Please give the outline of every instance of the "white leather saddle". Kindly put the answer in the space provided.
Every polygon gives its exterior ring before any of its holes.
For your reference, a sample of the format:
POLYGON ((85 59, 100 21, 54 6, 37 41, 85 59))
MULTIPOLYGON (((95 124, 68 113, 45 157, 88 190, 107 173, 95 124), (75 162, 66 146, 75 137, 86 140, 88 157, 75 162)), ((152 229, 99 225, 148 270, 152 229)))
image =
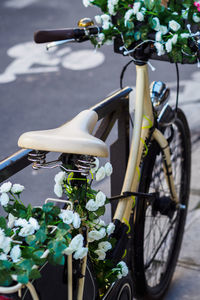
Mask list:
POLYGON ((21 135, 18 141, 18 146, 22 148, 28 149, 48 151, 65 153, 82 154, 103 157, 108 157, 108 149, 105 143, 101 140, 91 135, 98 119, 98 116, 96 112, 91 110, 85 110, 80 113, 74 118, 70 121, 59 127, 54 129, 39 131, 33 131, 27 132, 21 135))

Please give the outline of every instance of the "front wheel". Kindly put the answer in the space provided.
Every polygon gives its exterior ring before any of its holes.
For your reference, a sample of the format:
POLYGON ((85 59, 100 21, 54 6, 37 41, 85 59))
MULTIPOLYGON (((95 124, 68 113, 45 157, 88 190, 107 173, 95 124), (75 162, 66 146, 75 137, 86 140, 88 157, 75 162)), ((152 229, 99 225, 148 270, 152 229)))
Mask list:
POLYGON ((170 190, 165 177, 163 167, 163 159, 162 152, 156 141, 153 141, 147 156, 144 160, 143 164, 139 189, 140 192, 151 193, 157 192, 159 195, 157 202, 147 199, 141 198, 137 199, 135 208, 133 241, 132 268, 135 296, 140 299, 150 300, 161 299, 167 290, 171 280, 176 264, 178 257, 183 235, 189 195, 191 155, 190 132, 184 113, 178 108, 177 117, 173 125, 167 127, 164 131, 164 135, 169 141, 171 156, 173 175, 176 190, 180 205, 178 206, 172 205, 173 201, 171 199, 170 190))

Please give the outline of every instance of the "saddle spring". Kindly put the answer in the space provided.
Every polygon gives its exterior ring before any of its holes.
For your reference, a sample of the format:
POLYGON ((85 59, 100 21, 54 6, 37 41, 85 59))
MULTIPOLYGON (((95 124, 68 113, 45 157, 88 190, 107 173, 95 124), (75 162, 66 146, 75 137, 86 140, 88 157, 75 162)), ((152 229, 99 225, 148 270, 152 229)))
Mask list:
POLYGON ((46 152, 38 151, 34 151, 36 152, 29 153, 28 156, 28 160, 32 162, 33 164, 32 163, 32 168, 36 170, 40 169, 42 165, 46 164, 46 152))
POLYGON ((38 151, 34 151, 36 152, 29 153, 28 158, 29 161, 33 162, 32 168, 36 170, 43 168, 44 169, 50 169, 54 168, 59 167, 65 171, 68 172, 73 172, 80 173, 84 176, 88 176, 91 169, 95 167, 95 159, 93 156, 87 155, 79 155, 67 156, 67 160, 66 161, 66 156, 65 154, 60 156, 57 160, 46 162, 46 152, 38 151), (63 163, 65 165, 69 164, 74 166, 76 168, 72 169, 68 169, 63 166, 63 163), (64 158, 65 163, 63 162, 63 158, 64 158))
POLYGON ((80 156, 76 159, 75 159, 74 163, 80 173, 84 176, 88 176, 91 169, 95 167, 95 158, 92 156, 80 155, 82 156, 80 156))

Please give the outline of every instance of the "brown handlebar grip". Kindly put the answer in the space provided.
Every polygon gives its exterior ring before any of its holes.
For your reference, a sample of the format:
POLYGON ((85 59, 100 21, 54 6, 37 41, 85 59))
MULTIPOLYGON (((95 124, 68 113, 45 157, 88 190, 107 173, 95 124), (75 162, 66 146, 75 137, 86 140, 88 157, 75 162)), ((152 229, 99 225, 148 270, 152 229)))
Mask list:
MULTIPOLYGON (((43 43, 57 41, 62 40, 75 38, 77 34, 76 31, 76 29, 69 29, 69 28, 67 29, 47 30, 43 30, 35 32, 34 35, 34 41, 37 43, 43 43)), ((79 35, 81 35, 80 32, 79 35)), ((83 34, 84 36, 84 31, 83 34)))
POLYGON ((93 26, 87 28, 87 32, 85 29, 81 28, 69 28, 53 30, 41 30, 34 33, 34 41, 37 43, 43 43, 57 41, 69 39, 76 39, 85 37, 88 33, 90 35, 95 34, 95 35, 99 33, 97 32, 101 32, 102 28, 101 27, 93 26))

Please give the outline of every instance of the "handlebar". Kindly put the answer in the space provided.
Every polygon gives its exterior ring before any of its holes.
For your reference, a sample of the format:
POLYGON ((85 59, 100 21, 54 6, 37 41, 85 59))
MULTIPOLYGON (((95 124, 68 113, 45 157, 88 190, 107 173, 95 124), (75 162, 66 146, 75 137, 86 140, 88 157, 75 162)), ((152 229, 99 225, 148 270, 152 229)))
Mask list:
POLYGON ((95 35, 102 31, 102 28, 97 26, 90 26, 86 28, 68 28, 53 30, 44 30, 38 31, 34 33, 34 41, 37 43, 44 43, 58 41, 72 39, 74 39, 80 42, 89 39, 90 34, 91 35, 95 35))

